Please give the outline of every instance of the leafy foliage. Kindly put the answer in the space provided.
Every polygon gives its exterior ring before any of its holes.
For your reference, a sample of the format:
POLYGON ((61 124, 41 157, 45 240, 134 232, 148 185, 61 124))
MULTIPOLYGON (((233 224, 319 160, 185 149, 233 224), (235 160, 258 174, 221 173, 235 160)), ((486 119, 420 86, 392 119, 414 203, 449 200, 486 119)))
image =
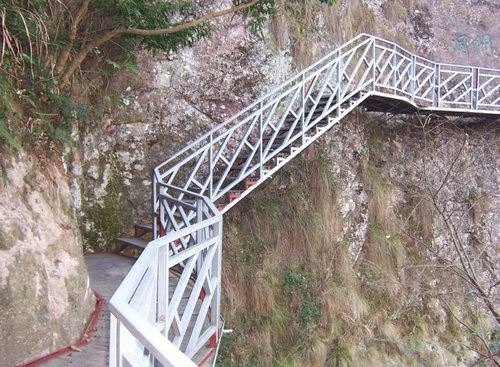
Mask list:
POLYGON ((322 316, 321 306, 322 302, 320 298, 315 296, 317 288, 316 282, 311 273, 308 272, 303 269, 293 266, 285 269, 283 274, 284 280, 283 288, 286 295, 298 299, 298 306, 296 310, 297 319, 300 326, 302 328, 312 327, 322 316))
MULTIPOLYGON (((69 0, 65 1, 51 0, 4 0, 0 6, 0 25, 2 29, 0 56, 0 145, 19 150, 19 141, 28 146, 44 144, 57 145, 70 141, 69 127, 77 120, 83 121, 88 113, 84 105, 73 101, 81 91, 71 90, 67 83, 80 67, 86 68, 93 73, 86 73, 91 78, 112 76, 117 70, 125 68, 137 73, 134 52, 142 46, 154 52, 163 51, 175 51, 182 47, 191 46, 197 41, 210 36, 213 26, 209 21, 190 24, 203 16, 205 12, 197 2, 190 0, 169 1, 165 0, 69 0), (173 29, 182 26, 173 33, 157 34, 130 33, 129 29, 148 31, 173 29)), ((250 26, 254 31, 263 25, 268 16, 272 14, 273 0, 264 0, 257 7, 248 9, 248 18, 255 19, 250 26)), ((89 80, 88 84, 100 84, 89 80)), ((234 2, 243 4, 248 2, 234 2)))
MULTIPOLYGON (((275 0, 263 0, 251 7, 245 10, 245 12, 249 17, 247 24, 250 29, 254 32, 258 31, 262 28, 269 16, 275 15, 276 11, 275 0)), ((233 0, 233 4, 236 6, 241 5, 245 2, 242 0, 233 0)))
MULTIPOLYGON (((149 30, 164 29, 182 24, 187 20, 192 19, 196 17, 197 9, 194 3, 190 1, 174 1, 155 0, 151 1, 133 0, 120 0, 116 1, 100 0, 102 8, 110 18, 113 25, 112 28, 122 27, 145 29, 149 30)), ((138 43, 142 44, 152 51, 174 51, 179 49, 180 47, 191 46, 197 41, 211 35, 212 25, 208 23, 203 23, 172 34, 139 37, 136 35, 125 34, 124 38, 134 44, 138 43)))
MULTIPOLYGON (((126 68, 134 72, 138 71, 134 61, 134 52, 141 47, 148 49, 155 53, 159 51, 175 51, 182 47, 191 46, 199 40, 210 36, 213 28, 211 19, 237 11, 242 11, 246 14, 248 27, 255 32, 261 29, 267 19, 276 13, 275 0, 233 0, 233 7, 207 14, 196 0, 65 0, 4 0, 0 6, 0 25, 3 31, 0 52, 0 141, 15 149, 19 148, 16 140, 19 134, 24 143, 31 144, 41 141, 60 143, 69 140, 68 125, 86 116, 86 111, 81 105, 72 101, 76 94, 82 94, 81 90, 70 89, 70 82, 78 70, 87 71, 81 75, 89 75, 88 85, 100 84, 94 79, 110 76, 118 70, 126 68), (13 113, 12 103, 19 105, 18 113, 13 113)), ((95 90, 83 90, 88 94, 80 99, 87 99, 95 90)), ((317 0, 330 5, 335 0, 317 0)))

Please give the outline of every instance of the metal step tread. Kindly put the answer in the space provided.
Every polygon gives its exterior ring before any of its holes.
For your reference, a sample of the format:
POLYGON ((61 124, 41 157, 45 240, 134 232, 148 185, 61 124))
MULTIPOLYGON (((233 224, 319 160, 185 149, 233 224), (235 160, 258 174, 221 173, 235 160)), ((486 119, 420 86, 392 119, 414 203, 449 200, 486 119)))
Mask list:
POLYGON ((144 230, 142 231, 148 232, 152 232, 153 230, 152 225, 147 224, 143 224, 137 223, 133 226, 137 229, 144 230))
POLYGON ((137 237, 118 237, 120 238, 115 238, 115 242, 126 245, 131 246, 132 246, 143 249, 146 247, 149 242, 149 240, 137 237))

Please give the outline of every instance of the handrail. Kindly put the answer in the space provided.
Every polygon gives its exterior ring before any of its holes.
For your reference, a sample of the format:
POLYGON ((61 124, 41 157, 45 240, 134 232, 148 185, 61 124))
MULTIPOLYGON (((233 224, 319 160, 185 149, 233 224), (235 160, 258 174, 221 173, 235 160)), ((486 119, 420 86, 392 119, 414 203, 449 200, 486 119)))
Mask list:
POLYGON ((188 150, 190 146, 202 141, 209 136, 227 125, 244 113, 257 106, 276 91, 282 89, 291 83, 297 80, 306 73, 330 58, 338 51, 361 38, 366 36, 370 37, 371 36, 365 33, 361 33, 335 50, 320 59, 291 78, 281 84, 269 92, 264 94, 258 99, 231 117, 202 135, 184 148, 175 153, 165 161, 157 166, 155 169, 160 167, 170 162, 177 157, 188 150))
MULTIPOLYGON (((271 91, 266 93, 243 109, 220 124, 205 133, 195 140, 188 143, 188 145, 174 154, 166 160, 158 165, 155 169, 159 169, 189 150, 190 146, 197 144, 215 133, 235 120, 246 112, 257 106, 263 101, 274 94, 277 91, 283 89, 306 74, 308 72, 340 53, 344 49, 351 45, 361 38, 365 38, 391 45, 399 53, 407 53, 427 62, 431 63, 435 65, 438 64, 442 66, 453 67, 471 67, 469 66, 460 64, 442 63, 438 63, 424 57, 417 55, 393 42, 382 38, 365 33, 360 33, 359 35, 348 41, 333 51, 324 56, 291 78, 277 86, 271 91)), ((498 69, 486 68, 479 68, 477 69, 488 71, 498 71, 498 69)))
POLYGON ((414 54, 392 42, 363 33, 339 47, 261 97, 222 123, 188 144, 153 170, 153 224, 155 240, 148 245, 111 300, 112 320, 112 342, 109 366, 116 367, 128 358, 149 359, 146 364, 154 365, 156 360, 166 366, 190 366, 182 357, 191 357, 210 340, 219 338, 222 225, 222 215, 315 141, 351 111, 369 98, 382 97, 409 104, 415 109, 427 112, 500 114, 500 70, 436 62, 414 54), (168 293, 168 271, 174 267, 181 273, 173 294, 168 293), (251 183, 218 208, 215 204, 249 179, 251 183), (127 357, 121 352, 127 345, 143 352, 127 357), (190 294, 188 302, 181 303, 181 298, 186 292, 190 294), (157 313, 147 309, 148 302, 152 302, 157 313), (173 348, 178 350, 167 356, 165 351, 173 348), (159 348, 160 338, 166 349, 159 348), (187 331, 191 322, 193 332, 187 331), (145 322, 150 326, 137 326, 145 322), (152 331, 162 329, 162 333, 152 331))
POLYGON ((192 197, 196 197, 195 210, 198 214, 190 225, 169 233, 150 242, 131 269, 110 300, 111 320, 110 366, 129 365, 157 365, 157 361, 164 366, 196 366, 190 359, 213 337, 217 337, 219 331, 220 297, 222 215, 207 198, 193 193, 192 197), (170 294, 169 290, 170 274, 173 269, 181 273, 174 292, 170 294), (203 299, 200 292, 205 283, 211 284, 211 289, 204 289, 203 299), (186 243, 185 249, 180 243, 186 243), (193 281, 193 273, 197 276, 193 281), (184 306, 180 311, 181 302, 184 306), (195 324, 190 323, 195 318, 195 324))

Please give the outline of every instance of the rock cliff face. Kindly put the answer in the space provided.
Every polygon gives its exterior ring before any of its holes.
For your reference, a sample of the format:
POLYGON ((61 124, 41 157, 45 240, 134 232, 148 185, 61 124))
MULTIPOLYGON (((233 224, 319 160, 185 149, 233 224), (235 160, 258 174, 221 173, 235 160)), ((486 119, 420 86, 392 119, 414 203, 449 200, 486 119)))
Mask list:
POLYGON ((57 164, 45 162, 43 167, 23 153, 4 165, 4 181, 0 186, 0 337, 0 365, 11 367, 44 356, 81 339, 83 331, 94 309, 95 301, 83 259, 81 237, 77 228, 71 191, 65 175, 57 164))
POLYGON ((425 128, 413 117, 403 118, 357 112, 323 137, 319 143, 285 168, 268 184, 230 211, 226 216, 223 263, 224 318, 235 333, 224 339, 219 361, 220 366, 271 366, 277 364, 300 366, 469 366, 475 363, 494 363, 486 356, 496 352, 497 326, 487 302, 498 305, 498 228, 498 134, 492 131, 492 123, 470 123, 457 125, 450 121, 440 127, 436 119, 425 128), (472 334, 473 330, 482 333, 492 348, 488 351, 472 334), (482 296, 479 288, 471 287, 461 276, 470 276, 488 295, 482 296), (460 261, 468 257, 474 265, 470 268, 460 261))
MULTIPOLYGON (((363 31, 391 39, 427 57, 442 61, 498 68, 498 51, 500 40, 499 5, 494 0, 340 0, 331 7, 312 1, 279 1, 279 13, 260 34, 249 33, 240 14, 218 20, 214 36, 180 52, 154 57, 146 52, 138 52, 139 75, 122 72, 112 80, 93 123, 86 131, 80 131, 70 173, 64 174, 54 163, 47 163, 41 171, 24 155, 6 164, 5 184, 0 187, 0 340, 0 365, 12 366, 55 350, 77 340, 93 308, 93 300, 81 253, 80 230, 86 249, 108 249, 114 236, 125 234, 135 221, 150 221, 150 195, 151 169, 190 141, 228 117, 317 58, 363 31), (76 229, 73 202, 81 228, 76 229)), ((498 257, 498 152, 498 142, 490 125, 473 125, 451 132, 442 128, 428 138, 430 155, 426 171, 422 171, 422 137, 415 138, 415 128, 407 128, 409 122, 399 119, 378 132, 370 127, 385 123, 384 115, 355 115, 318 145, 334 191, 318 179, 309 189, 319 197, 330 191, 329 222, 320 223, 332 236, 316 239, 338 246, 329 256, 346 260, 335 264, 346 271, 334 274, 336 287, 321 288, 323 319, 318 323, 305 322, 308 328, 325 330, 309 348, 309 365, 323 365, 326 359, 335 365, 348 364, 356 354, 375 364, 427 362, 439 357, 443 366, 475 360, 461 347, 446 349, 451 343, 440 344, 435 340, 456 334, 455 315, 484 301, 473 297, 466 301, 450 298, 444 290, 458 286, 437 270, 424 276, 417 270, 428 265, 420 263, 447 260, 455 264, 453 241, 458 238, 475 261, 478 280, 487 290, 496 280, 498 257), (439 186, 439 177, 451 164, 457 169, 455 178, 439 192, 447 206, 459 237, 447 228, 447 223, 437 209, 423 205, 429 202, 428 190, 439 186), (402 252, 398 232, 379 223, 396 222, 406 217, 415 226, 406 229, 408 244, 431 246, 402 252), (341 343, 334 338, 355 330, 367 331, 341 343), (349 304, 335 303, 334 299, 344 297, 348 288, 349 304), (386 254, 374 251, 381 242, 390 250, 386 254), (382 274, 372 266, 398 268, 382 274), (400 300, 384 311, 391 298, 400 300), (455 165, 451 152, 460 153, 455 165), (397 350, 395 357, 381 357, 397 350), (441 301, 454 302, 448 309, 441 301), (442 352, 428 355, 436 347, 442 352)), ((236 336, 238 344, 223 358, 231 366, 236 359, 250 367, 253 350, 238 352, 238 345, 248 345, 249 339, 265 341, 255 360, 280 359, 284 349, 272 349, 271 329, 245 322, 255 316, 252 310, 245 313, 245 303, 263 306, 267 310, 292 294, 274 294, 270 291, 286 280, 309 279, 292 264, 281 272, 266 274, 266 267, 278 269, 291 243, 273 237, 278 251, 262 263, 244 260, 264 253, 246 252, 250 239, 240 231, 241 217, 237 209, 228 216, 225 294, 227 308, 229 322, 239 329, 236 336), (246 287, 252 279, 251 300, 235 291, 239 286, 246 287), (241 273, 228 271, 241 264, 241 273)), ((313 320, 318 303, 282 304, 292 313, 303 310, 299 321, 283 318, 283 312, 273 319, 286 325, 313 320)), ((292 174, 278 176, 279 183, 262 202, 281 207, 277 198, 296 192, 292 174)), ((307 171, 299 162, 295 170, 313 174, 321 168, 313 155, 307 171)), ((205 1, 208 10, 231 5, 231 1, 205 1)), ((495 287, 487 295, 498 304, 495 287)), ((308 261, 320 258, 310 249, 308 261)), ((262 213, 258 212, 247 220, 255 222, 262 213)), ((302 339, 290 351, 306 345, 302 339)), ((461 344, 469 341, 457 337, 452 341, 461 344)), ((318 202, 310 201, 312 215, 318 202)), ((297 256, 305 256, 299 245, 297 256)), ((290 203, 289 210, 299 210, 290 203)))
MULTIPOLYGON (((238 15, 218 20, 213 38, 198 43, 192 48, 154 58, 146 52, 139 53, 140 74, 136 75, 124 72, 112 81, 108 89, 114 91, 114 96, 104 104, 105 117, 94 122, 95 127, 81 138, 80 150, 75 158, 73 187, 78 212, 87 248, 101 249, 109 247, 113 237, 127 232, 134 221, 149 221, 151 169, 190 141, 250 103, 257 97, 319 57, 360 32, 369 32, 395 41, 425 56, 438 60, 491 67, 496 65, 498 58, 495 50, 500 32, 495 16, 499 6, 492 2, 463 1, 459 4, 450 0, 351 0, 341 1, 330 7, 312 1, 302 2, 279 2, 278 14, 264 31, 258 34, 251 34, 244 26, 244 20, 238 15)), ((230 5, 228 0, 218 6, 230 5)))
MULTIPOLYGON (((458 126, 438 127, 443 122, 434 120, 428 132, 418 119, 357 112, 326 135, 313 150, 279 174, 274 181, 230 211, 226 218, 224 248, 224 313, 235 334, 224 341, 220 359, 221 366, 263 366, 279 364, 288 366, 401 365, 463 366, 487 361, 480 356, 496 352, 495 346, 488 350, 470 332, 486 333, 492 346, 499 341, 488 303, 498 303, 496 286, 498 270, 498 169, 498 139, 491 124, 458 121, 458 126), (461 281, 461 260, 468 258, 474 263, 473 273, 480 288, 471 289, 461 281), (467 332, 459 322, 472 327, 467 332)), ((150 221, 150 188, 151 168, 297 71, 362 31, 391 39, 419 54, 440 61, 498 68, 499 27, 497 3, 485 1, 417 0, 348 0, 329 7, 310 1, 280 1, 278 14, 264 31, 256 35, 247 32, 239 15, 218 20, 214 38, 197 43, 193 48, 153 58, 146 52, 139 53, 140 74, 121 73, 108 86, 116 94, 104 107, 107 116, 94 122, 94 128, 80 138, 81 144, 73 165, 73 188, 86 246, 95 250, 109 247, 113 237, 125 233, 134 221, 150 221)))

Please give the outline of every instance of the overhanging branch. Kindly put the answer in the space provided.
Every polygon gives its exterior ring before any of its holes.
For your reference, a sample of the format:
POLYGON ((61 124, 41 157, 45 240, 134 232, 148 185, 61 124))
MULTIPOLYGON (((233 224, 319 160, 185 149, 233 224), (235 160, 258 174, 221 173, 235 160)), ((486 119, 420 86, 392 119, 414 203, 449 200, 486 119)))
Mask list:
POLYGON ((142 29, 130 27, 119 27, 111 31, 110 31, 84 46, 77 54, 61 78, 61 82, 63 85, 67 83, 76 70, 91 51, 105 43, 113 38, 123 34, 131 34, 145 36, 157 36, 176 33, 183 30, 193 27, 224 15, 241 11, 253 6, 262 1, 263 0, 251 0, 250 2, 233 7, 211 13, 193 21, 178 25, 173 27, 158 29, 142 29))

